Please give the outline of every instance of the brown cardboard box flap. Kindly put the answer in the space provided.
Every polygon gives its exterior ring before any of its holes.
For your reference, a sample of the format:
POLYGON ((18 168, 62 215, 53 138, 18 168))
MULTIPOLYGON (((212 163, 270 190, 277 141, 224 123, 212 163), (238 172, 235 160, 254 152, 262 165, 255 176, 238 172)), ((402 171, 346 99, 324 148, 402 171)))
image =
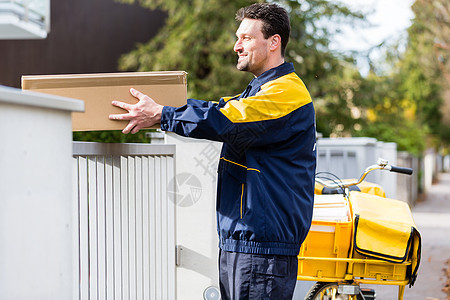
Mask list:
POLYGON ((143 85, 186 84, 186 72, 182 71, 168 71, 164 72, 139 72, 109 73, 87 74, 53 75, 22 76, 22 89, 30 90, 41 89, 80 87, 113 86, 122 85, 143 85))
MULTIPOLYGON (((132 96, 129 91, 132 87, 151 97, 159 104, 178 107, 186 104, 187 93, 186 72, 182 71, 169 71, 165 72, 139 72, 59 75, 22 76, 22 89, 78 99, 85 101, 85 113, 72 113, 73 131, 102 130, 122 130, 129 121, 117 121, 109 120, 109 114, 118 114, 127 112, 119 108, 112 106, 111 101, 117 100, 129 103, 137 103, 137 99, 132 96)), ((152 128, 158 128, 158 124, 152 128)))

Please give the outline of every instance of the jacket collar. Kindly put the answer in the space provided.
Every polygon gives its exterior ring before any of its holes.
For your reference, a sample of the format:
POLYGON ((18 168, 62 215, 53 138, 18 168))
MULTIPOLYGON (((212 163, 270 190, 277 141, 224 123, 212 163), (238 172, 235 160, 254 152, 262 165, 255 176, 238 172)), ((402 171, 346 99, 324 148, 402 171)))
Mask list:
POLYGON ((268 82, 276 79, 282 76, 286 75, 295 71, 293 64, 285 62, 278 66, 273 68, 266 71, 258 77, 255 77, 249 84, 246 90, 242 93, 240 98, 245 98, 253 95, 257 93, 262 85, 268 82))
POLYGON ((251 81, 253 82, 260 86, 268 82, 278 78, 282 76, 286 75, 295 71, 292 63, 290 63, 284 62, 284 63, 278 66, 273 68, 266 71, 258 77, 255 78, 251 81))

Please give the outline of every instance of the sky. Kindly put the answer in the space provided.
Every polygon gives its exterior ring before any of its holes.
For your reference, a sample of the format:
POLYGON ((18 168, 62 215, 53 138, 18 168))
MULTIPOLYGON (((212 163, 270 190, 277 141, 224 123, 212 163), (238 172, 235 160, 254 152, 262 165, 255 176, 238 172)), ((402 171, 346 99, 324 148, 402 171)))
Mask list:
MULTIPOLYGON (((415 0, 341 0, 339 1, 354 9, 365 12, 370 25, 368 28, 362 28, 362 26, 346 27, 342 28, 343 33, 334 37, 334 42, 330 47, 342 51, 348 51, 352 50, 361 51, 365 51, 385 40, 397 39, 401 36, 406 37, 406 29, 410 26, 411 21, 414 16, 411 10, 411 6, 415 0)), ((359 66, 364 69, 364 66, 359 66)), ((377 55, 375 52, 373 55, 377 55)))

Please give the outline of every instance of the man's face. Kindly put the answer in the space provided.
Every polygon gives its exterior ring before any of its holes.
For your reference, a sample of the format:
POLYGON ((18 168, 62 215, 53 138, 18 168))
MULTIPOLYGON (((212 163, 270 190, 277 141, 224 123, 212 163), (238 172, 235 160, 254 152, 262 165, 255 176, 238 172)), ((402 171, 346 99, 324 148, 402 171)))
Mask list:
POLYGON ((265 39, 262 31, 263 21, 259 20, 244 18, 236 32, 237 40, 234 47, 234 50, 238 55, 237 69, 241 71, 247 71, 252 73, 256 76, 261 75, 266 69, 268 54, 269 56, 270 39, 265 39))

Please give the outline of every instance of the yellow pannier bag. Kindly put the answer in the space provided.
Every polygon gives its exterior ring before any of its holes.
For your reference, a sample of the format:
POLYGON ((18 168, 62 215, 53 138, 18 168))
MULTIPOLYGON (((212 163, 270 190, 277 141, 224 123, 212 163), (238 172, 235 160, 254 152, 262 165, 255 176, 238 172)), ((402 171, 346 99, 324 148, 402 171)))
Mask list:
POLYGON ((402 263, 406 261, 411 261, 411 266, 408 268, 406 276, 410 279, 410 284, 414 283, 420 261, 421 243, 421 238, 412 217, 410 209, 407 203, 401 201, 368 194, 354 191, 350 193, 350 200, 353 211, 354 219, 354 248, 357 253, 370 257, 376 258, 394 263, 402 263))

